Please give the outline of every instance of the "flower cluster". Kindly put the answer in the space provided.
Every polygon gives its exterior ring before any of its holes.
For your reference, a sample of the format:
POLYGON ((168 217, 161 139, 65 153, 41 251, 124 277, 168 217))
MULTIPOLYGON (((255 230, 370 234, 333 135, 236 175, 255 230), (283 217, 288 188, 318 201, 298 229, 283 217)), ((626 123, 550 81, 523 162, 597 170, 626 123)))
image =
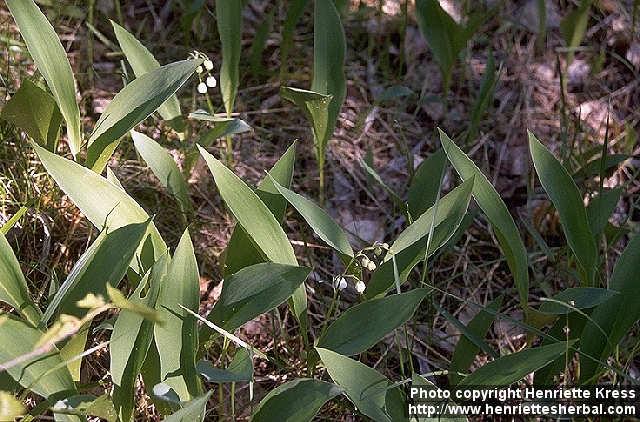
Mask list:
MULTIPOLYGON (((347 269, 353 264, 354 267, 360 267, 364 270, 372 272, 378 268, 375 260, 380 258, 389 248, 389 244, 382 242, 376 242, 374 245, 363 249, 356 254, 352 262, 347 269)), ((355 281, 354 286, 355 290, 361 295, 366 289, 366 285, 363 280, 361 280, 352 274, 346 274, 346 270, 345 273, 339 276, 334 277, 333 282, 333 287, 339 290, 343 290, 347 287, 348 283, 346 278, 350 278, 355 281)))
POLYGON ((206 94, 209 87, 210 88, 215 88, 217 85, 217 81, 211 72, 213 69, 213 63, 204 53, 196 52, 191 53, 191 57, 204 59, 203 65, 197 67, 196 72, 198 75, 200 81, 197 87, 197 91, 201 94, 206 94))

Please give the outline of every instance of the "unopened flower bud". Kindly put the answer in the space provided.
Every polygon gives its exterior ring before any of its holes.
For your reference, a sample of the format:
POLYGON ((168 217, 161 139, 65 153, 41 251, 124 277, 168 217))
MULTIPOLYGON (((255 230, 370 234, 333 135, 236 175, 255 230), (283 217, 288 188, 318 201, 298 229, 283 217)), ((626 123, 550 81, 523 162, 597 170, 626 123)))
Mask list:
POLYGON ((203 64, 207 71, 211 71, 213 68, 213 63, 212 61, 207 59, 208 60, 205 60, 203 64))
POLYGON ((202 66, 198 66, 196 69, 196 73, 200 74, 204 72, 202 71, 204 71, 202 66))
POLYGON ((389 247, 388 243, 384 242, 381 246, 385 249, 388 250, 389 248, 389 247))
POLYGON ((338 288, 340 290, 344 290, 347 286, 347 282, 344 277, 342 277, 339 279, 339 283, 338 288))
POLYGON ((374 253, 376 256, 380 256, 383 252, 381 247, 380 246, 376 246, 374 249, 374 253))
POLYGON ((358 293, 361 294, 365 291, 366 287, 365 283, 362 281, 360 280, 355 284, 355 288, 358 293))
POLYGON ((363 267, 367 267, 370 261, 367 257, 363 257, 361 260, 361 263, 363 267))
POLYGON ((202 82, 200 82, 197 87, 197 91, 201 94, 206 94, 207 90, 208 89, 206 84, 202 82))
POLYGON ((376 269, 376 265, 373 261, 369 261, 367 265, 367 269, 370 271, 374 271, 376 269))
POLYGON ((206 80, 206 85, 211 88, 215 88, 217 85, 217 80, 212 76, 208 76, 206 80))

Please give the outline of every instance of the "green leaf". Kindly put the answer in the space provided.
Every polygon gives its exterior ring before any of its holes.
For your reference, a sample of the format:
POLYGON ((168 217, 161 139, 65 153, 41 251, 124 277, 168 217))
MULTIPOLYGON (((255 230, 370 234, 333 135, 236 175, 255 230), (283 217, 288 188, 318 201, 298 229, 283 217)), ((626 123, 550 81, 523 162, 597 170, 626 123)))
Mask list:
POLYGON ((463 26, 455 22, 453 18, 441 7, 438 0, 416 0, 416 13, 417 19, 421 32, 427 41, 435 59, 437 61, 442 73, 444 90, 448 91, 451 79, 452 70, 461 52, 465 48, 472 33, 463 26))
POLYGON ((317 346, 348 356, 363 352, 377 343, 388 334, 406 322, 412 317, 419 305, 428 293, 428 289, 415 289, 406 293, 396 294, 381 298, 369 300, 349 309, 340 315, 328 328, 318 341, 317 346))
POLYGON ((75 391, 75 386, 66 365, 62 362, 56 348, 46 353, 34 353, 34 350, 44 333, 37 329, 33 328, 23 321, 7 314, 0 322, 0 344, 4 345, 0 349, 0 365, 5 366, 15 359, 20 358, 20 362, 8 368, 7 371, 16 382, 34 393, 46 398, 56 394, 61 394, 75 391))
POLYGON ((412 269, 420 262, 429 257, 449 241, 456 232, 465 215, 470 197, 471 188, 473 181, 469 180, 446 195, 424 213, 411 225, 404 230, 392 246, 384 261, 373 274, 365 292, 365 298, 371 298, 383 294, 395 285, 395 276, 394 265, 396 265, 400 283, 404 283, 412 269), (434 230, 427 255, 425 252, 428 236, 432 223, 434 223, 434 230))
POLYGON ((90 326, 90 322, 84 324, 73 337, 67 340, 66 344, 60 349, 60 356, 63 361, 67 362, 67 366, 74 382, 80 382, 80 372, 83 360, 81 356, 85 350, 87 342, 88 333, 90 326))
POLYGON ((248 351, 243 348, 239 348, 236 352, 232 361, 226 369, 215 368, 211 362, 204 360, 199 361, 196 367, 198 373, 204 377, 207 382, 219 383, 242 382, 253 381, 253 361, 248 351))
POLYGON ((58 290, 49 305, 41 321, 46 324, 55 313, 63 313, 81 317, 86 313, 86 309, 78 307, 76 303, 90 293, 107 297, 106 284, 117 287, 124 276, 142 241, 150 222, 131 224, 117 229, 113 231, 105 230, 100 235, 76 263, 64 282, 58 290))
POLYGON ((590 228, 594 235, 598 236, 603 232, 608 222, 609 218, 615 209, 622 194, 622 187, 617 187, 612 189, 605 189, 598 195, 592 198, 586 210, 590 228))
POLYGON ((342 228, 331 218, 327 212, 310 200, 280 185, 273 178, 272 180, 276 188, 285 199, 298 211, 313 230, 316 235, 336 251, 344 255, 353 257, 354 253, 350 245, 346 234, 342 228))
POLYGON ((595 308, 581 335, 581 352, 593 358, 581 357, 580 380, 583 383, 590 381, 597 373, 599 366, 593 359, 605 361, 618 344, 640 318, 640 308, 637 303, 640 296, 640 284, 637 277, 640 266, 640 236, 635 235, 630 241, 615 265, 609 284, 609 288, 620 293, 595 308), (604 337, 602 330, 609 335, 608 339, 604 337))
MULTIPOLYGON (((466 372, 472 363, 475 357, 481 350, 470 337, 464 333, 460 338, 453 353, 448 371, 449 371, 449 380, 451 385, 456 385, 461 379, 460 373, 466 372)), ((494 321, 502 303, 502 296, 499 296, 474 316, 467 326, 466 331, 470 334, 479 338, 485 338, 488 331, 494 321)))
POLYGON ((70 397, 64 400, 59 401, 55 403, 56 421, 60 415, 64 415, 63 411, 80 416, 96 416, 108 422, 117 422, 117 415, 113 403, 107 394, 97 397, 87 394, 82 394, 70 397))
POLYGON ((332 133, 328 132, 334 128, 330 126, 329 113, 330 107, 332 103, 333 95, 329 94, 327 95, 316 92, 290 87, 281 87, 280 94, 283 98, 297 105, 303 112, 312 125, 316 150, 316 157, 320 163, 324 161, 324 150, 327 142, 332 133))
MULTIPOLYGON (((112 230, 131 224, 149 221, 149 216, 125 191, 94 172, 80 165, 55 154, 51 153, 40 147, 33 146, 47 171, 60 187, 87 218, 99 229, 106 227, 112 230)), ((153 223, 151 223, 148 229, 155 256, 159 256, 166 251, 167 247, 153 223)), ((132 262, 131 266, 134 270, 138 269, 137 262, 132 262)), ((136 255, 140 257, 142 249, 141 244, 136 255)))
POLYGON ((515 283, 520 299, 520 303, 523 308, 527 308, 529 279, 528 274, 528 258, 526 249, 518 233, 518 229, 507 207, 487 178, 480 170, 448 136, 440 130, 440 140, 449 160, 464 181, 474 176, 473 196, 491 224, 501 248, 506 257, 507 263, 513 274, 515 283))
POLYGON ((13 124, 24 131, 39 144, 50 151, 55 152, 57 148, 62 116, 54 98, 48 93, 29 80, 25 79, 18 90, 5 105, 0 115, 1 118, 13 124))
POLYGON ((598 288, 568 288, 553 296, 551 300, 544 300, 539 309, 543 313, 561 315, 567 314, 579 309, 587 309, 592 308, 610 299, 618 294, 616 291, 598 288))
POLYGON ((186 60, 165 65, 138 77, 123 88, 107 106, 97 122, 92 133, 89 138, 86 165, 91 168, 97 173, 101 173, 109 159, 115 150, 121 138, 139 123, 145 119, 157 109, 186 82, 195 71, 198 66, 202 64, 202 60, 186 60))
POLYGON ((268 14, 265 10, 264 18, 255 31, 251 47, 249 62, 249 69, 254 78, 259 78, 265 72, 262 60, 273 23, 274 15, 276 8, 272 7, 268 14))
POLYGON ((7 0, 7 4, 20 30, 21 34, 36 65, 46 81, 55 99, 66 122, 70 149, 75 158, 82 144, 80 117, 79 109, 76 100, 75 82, 72 70, 63 47, 51 24, 32 0, 7 0))
POLYGON ((25 215, 29 208, 25 206, 21 206, 16 213, 3 224, 0 228, 0 234, 5 235, 10 231, 21 218, 25 215))
POLYGON ((160 373, 162 381, 174 389, 183 402, 197 396, 201 393, 201 384, 195 369, 196 359, 195 355, 198 349, 198 333, 196 320, 192 315, 185 313, 179 304, 195 312, 199 311, 199 272, 191 238, 187 229, 182 236, 169 265, 166 280, 161 289, 156 305, 159 314, 164 323, 154 325, 154 336, 160 359, 160 373))
MULTIPOLYGON (((147 73, 160 68, 160 64, 144 45, 125 29, 113 21, 111 21, 118 42, 134 73, 137 78, 147 73)), ((175 94, 169 97, 163 104, 158 107, 158 113, 166 120, 171 120, 181 115, 179 100, 175 94)))
POLYGON ((313 379, 300 378, 285 383, 272 390, 263 398, 253 414, 252 418, 252 422, 269 422, 273 421, 290 422, 308 422, 312 421, 317 413, 324 404, 335 397, 341 394, 342 390, 334 384, 313 379), (291 406, 293 402, 296 406, 291 406))
POLYGON ((336 384, 343 388, 347 396, 360 412, 376 421, 392 422, 386 410, 386 398, 390 383, 388 379, 377 371, 359 362, 329 350, 321 348, 316 348, 319 355, 330 376, 336 384))
POLYGON ((206 405, 213 391, 209 391, 204 395, 194 399, 184 405, 184 407, 173 414, 164 419, 164 422, 203 422, 206 412, 206 405))
MULTIPOLYGON (((474 178, 464 180, 464 183, 457 187, 439 201, 438 204, 431 207, 409 226, 400 233, 389 249, 388 253, 384 260, 387 261, 391 259, 392 255, 396 255, 428 235, 432 225, 435 228, 443 224, 448 226, 445 235, 452 235, 466 213, 474 184, 474 178)), ((433 247, 440 246, 446 242, 448 236, 444 241, 435 243, 433 247)))
MULTIPOLYGON (((287 201, 277 190, 271 178, 281 185, 286 187, 290 187, 292 180, 295 161, 295 143, 293 143, 276 163, 268 173, 262 180, 255 191, 257 195, 267 207, 278 221, 282 220, 286 211, 287 201)), ((258 247, 257 248, 248 235, 240 225, 236 225, 225 252, 224 271, 225 277, 236 272, 245 267, 265 261, 263 255, 264 255, 258 247)))
POLYGON ((582 277, 584 286, 593 286, 598 254, 597 249, 584 206, 582 196, 567 170, 562 165, 553 155, 533 134, 529 132, 529 145, 533 162, 541 183, 557 210, 568 244, 574 253, 583 272, 582 277))
MULTIPOLYGON (((110 362, 109 371, 114 384, 113 400, 120 420, 125 421, 132 420, 135 404, 135 394, 137 378, 142 368, 153 338, 153 332, 154 322, 146 319, 138 313, 124 308, 118 316, 111 335, 109 350, 110 362)), ((168 269, 169 259, 168 254, 163 254, 148 272, 128 299, 133 303, 143 305, 154 309, 168 269), (142 290, 148 288, 146 296, 142 297, 142 290)))
POLYGON ((216 12, 216 20, 222 48, 222 62, 220 72, 220 87, 226 112, 228 116, 233 112, 234 106, 239 84, 239 65, 241 52, 242 24, 242 14, 243 2, 235 0, 218 0, 215 2, 216 12))
POLYGON ((441 184, 441 177, 444 171, 446 164, 446 156, 443 150, 439 149, 423 161, 416 170, 415 174, 409 187, 407 201, 410 215, 415 219, 420 216, 430 207, 435 203, 441 184))
POLYGON ((20 268, 19 263, 15 255, 4 234, 0 233, 0 301, 9 305, 15 309, 33 326, 37 326, 41 317, 41 312, 29 297, 26 281, 20 268))
POLYGON ((271 263, 259 263, 242 269, 225 279, 220 297, 210 314, 208 319, 226 330, 231 332, 248 321, 276 307, 283 302, 301 286, 310 272, 309 268, 271 263))
POLYGON ((569 342, 560 342, 545 346, 534 348, 529 348, 509 355, 503 356, 479 368, 460 382, 458 386, 507 386, 523 378, 529 374, 543 367, 552 362, 558 357, 564 354, 572 347, 573 341, 569 342))
MULTIPOLYGON (((214 177, 217 186, 223 199, 241 226, 267 259, 275 263, 297 266, 297 261, 292 246, 282 228, 269 209, 251 189, 229 169, 199 146, 201 153, 214 177)), ((307 301, 305 288, 302 284, 293 297, 294 314, 306 333, 306 317, 307 301)))
POLYGON ((346 81, 344 67, 346 48, 345 34, 340 20, 340 16, 333 1, 314 1, 314 49, 313 76, 311 91, 324 95, 331 95, 331 99, 327 111, 326 129, 322 137, 316 139, 316 146, 318 150, 318 159, 321 169, 323 165, 326 146, 335 129, 340 110, 346 97, 346 81))
POLYGON ((137 150, 164 187, 176 198, 182 215, 186 218, 193 213, 193 209, 191 201, 189 197, 188 186, 171 154, 155 141, 147 136, 141 133, 132 130, 131 135, 137 150))
MULTIPOLYGON (((592 1, 593 0, 582 0, 579 6, 566 15, 560 22, 560 31, 567 45, 570 49, 574 49, 579 46, 586 33, 589 19, 589 13, 592 1)), ((574 51, 570 51, 568 55, 569 62, 573 61, 574 51)))

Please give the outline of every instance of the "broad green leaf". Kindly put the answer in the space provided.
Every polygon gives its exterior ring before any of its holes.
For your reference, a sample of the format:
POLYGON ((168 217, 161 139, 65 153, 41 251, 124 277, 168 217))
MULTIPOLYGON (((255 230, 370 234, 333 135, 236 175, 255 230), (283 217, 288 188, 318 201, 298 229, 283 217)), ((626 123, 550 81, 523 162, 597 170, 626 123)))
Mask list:
POLYGON ((592 308, 610 299, 618 294, 616 291, 607 289, 593 288, 585 287, 587 288, 568 288, 555 295, 549 300, 544 300, 539 309, 543 313, 562 315, 570 313, 578 309, 587 309, 592 308))
POLYGON ((309 2, 309 0, 292 0, 287 4, 287 8, 285 20, 282 26, 280 49, 281 68, 280 72, 283 76, 287 71, 289 63, 288 59, 290 50, 293 48, 293 38, 295 29, 303 14, 305 8, 309 2))
POLYGON ((340 315, 328 328, 318 341, 317 346, 345 355, 354 355, 362 352, 370 348, 391 332, 409 320, 413 315, 421 302, 428 293, 428 289, 415 289, 408 292, 370 300, 349 309, 340 315))
MULTIPOLYGON (((160 67, 159 63, 148 49, 130 33, 125 29, 113 21, 111 21, 117 40, 133 71, 137 78, 160 67)), ((180 104, 175 94, 169 97, 162 105, 158 107, 158 113, 166 120, 171 120, 181 115, 180 104)))
MULTIPOLYGON (((217 186, 223 199, 241 226, 267 259, 275 263, 297 266, 297 261, 292 246, 282 228, 269 209, 249 187, 231 171, 200 146, 201 153, 214 177, 217 186)), ((295 316, 306 333, 306 319, 307 299, 304 284, 302 284, 293 296, 293 308, 295 316)))
POLYGON ((518 233, 517 227, 507 207, 487 178, 481 171, 447 135, 440 130, 440 140, 449 160, 464 181, 474 176, 473 196, 491 224, 501 248, 506 257, 507 263, 513 274, 516 287, 518 291, 521 306, 527 308, 529 279, 528 275, 528 258, 526 249, 518 233))
POLYGON ((57 147, 61 123, 62 123, 62 115, 53 97, 41 88, 29 80, 25 79, 18 90, 5 105, 0 115, 1 118, 12 123, 17 127, 23 130, 33 139, 39 144, 50 151, 55 152, 57 147))
POLYGON ((258 78, 263 75, 268 75, 268 72, 266 72, 263 64, 263 57, 269 36, 273 23, 274 15, 276 11, 277 7, 271 7, 268 14, 265 10, 264 18, 255 31, 251 47, 249 58, 249 68, 253 77, 258 78))
POLYGON ((117 287, 124 276, 140 245, 150 223, 151 222, 136 223, 121 227, 113 231, 105 230, 78 260, 62 285, 58 290, 49 305, 42 319, 45 325, 55 313, 63 313, 81 317, 86 313, 86 309, 78 307, 76 303, 90 293, 107 297, 106 284, 117 287))
POLYGON ((346 97, 346 81, 344 67, 346 48, 345 34, 340 20, 340 16, 333 1, 314 1, 314 49, 313 76, 311 91, 324 95, 330 95, 331 99, 329 104, 325 130, 322 138, 317 138, 316 142, 318 150, 318 161, 322 169, 326 146, 335 129, 340 110, 346 97))
POLYGON ((466 213, 473 181, 469 180, 446 195, 435 205, 430 208, 417 220, 402 232, 392 247, 384 261, 373 274, 365 292, 365 298, 371 298, 383 294, 395 285, 395 277, 394 264, 397 268, 400 283, 404 283, 412 269, 420 262, 429 257, 449 241, 456 232, 466 213), (428 251, 425 255, 429 231, 433 222, 435 225, 428 251))
POLYGON ((5 391, 0 391, 0 420, 5 421, 14 421, 14 420, 27 414, 26 409, 21 401, 19 400, 13 395, 5 391))
POLYGON ((272 180, 276 188, 285 199, 298 211, 313 230, 317 236, 335 250, 341 254, 353 257, 354 253, 350 245, 346 234, 342 228, 331 218, 327 212, 310 200, 280 185, 273 178, 272 180))
POLYGON ((342 393, 341 389, 334 384, 313 379, 299 378, 281 385, 269 392, 261 401, 252 416, 252 422, 269 422, 273 421, 290 422, 311 422, 317 413, 324 404, 342 393))
POLYGON ((276 307, 283 302, 301 286, 310 272, 309 268, 285 265, 274 263, 259 263, 242 269, 225 279, 220 297, 210 314, 208 319, 228 331, 233 331, 248 321, 276 307))
MULTIPOLYGON (((149 221, 149 216, 125 191, 89 169, 55 154, 51 153, 40 147, 33 146, 47 171, 61 188, 88 219, 99 229, 106 227, 112 230, 131 224, 149 221)), ((152 222, 148 229, 155 256, 160 256, 168 249, 152 222)), ((134 270, 138 269, 137 262, 132 262, 131 265, 134 270)), ((142 244, 137 253, 138 258, 142 250, 142 244)))
POLYGON ((376 421, 392 422, 386 409, 386 398, 390 383, 388 379, 377 371, 357 361, 327 349, 315 348, 334 383, 343 388, 349 400, 357 407, 358 411, 376 421))
POLYGON ((474 184, 474 178, 465 180, 462 184, 446 195, 435 205, 430 208, 398 235, 396 239, 390 247, 387 255, 384 260, 387 261, 391 259, 392 255, 396 255, 428 235, 432 225, 437 227, 444 223, 449 223, 449 217, 453 215, 454 227, 449 227, 449 235, 452 235, 455 229, 462 219, 467 210, 474 184))
POLYGON ((192 204, 189 196, 187 184, 171 154, 155 141, 147 136, 141 133, 132 130, 131 135, 137 150, 164 187, 176 198, 182 214, 185 218, 189 217, 193 212, 192 204))
MULTIPOLYGON (((137 377, 141 371, 150 346, 152 342, 154 323, 135 312, 123 308, 118 316, 111 335, 110 344, 110 364, 109 369, 114 385, 113 400, 120 420, 128 422, 132 419, 135 406, 135 393, 137 377)), ((169 258, 165 253, 158 260, 147 274, 143 277, 138 286, 128 299, 132 302, 149 307, 155 307, 161 286, 167 273, 169 258), (146 296, 142 297, 142 290, 148 288, 146 296)))
MULTIPOLYGON (((480 348, 463 332, 457 344, 451 359, 448 376, 451 385, 456 385, 462 377, 458 374, 466 372, 472 363, 476 355, 480 352, 480 348)), ((500 296, 476 314, 466 327, 467 332, 479 338, 485 338, 488 331, 494 321, 502 303, 502 296, 500 296)))
POLYGON ((522 379, 527 375, 543 367, 552 362, 558 357, 569 351, 574 342, 559 342, 550 345, 527 349, 501 357, 484 365, 462 380, 458 385, 463 386, 507 386, 522 379))
MULTIPOLYGON (((601 157, 598 157, 588 162, 577 170, 571 177, 578 182, 583 179, 599 175, 603 165, 601 157)), ((625 154, 607 154, 605 158, 604 169, 607 174, 629 158, 629 156, 625 154)))
POLYGON ((441 177, 444 171, 446 164, 446 156, 443 150, 439 149, 424 160, 418 167, 413 178, 408 190, 407 202, 410 215, 415 219, 420 216, 430 207, 435 203, 441 184, 441 177))
POLYGON ((216 20, 221 43, 222 53, 222 62, 220 72, 220 87, 226 112, 229 116, 233 111, 239 84, 239 65, 241 52, 242 30, 242 14, 243 2, 235 0, 218 0, 215 2, 216 12, 216 20))
MULTIPOLYGON (((284 218, 287 202, 279 193, 275 187, 271 178, 281 185, 287 187, 291 186, 295 161, 295 143, 293 143, 276 163, 259 184, 255 192, 258 196, 272 213, 278 222, 284 218)), ((257 248, 240 225, 235 227, 225 252, 224 269, 225 277, 236 272, 245 267, 265 261, 264 260, 264 255, 258 247, 257 248)))
POLYGON ((29 51, 37 67, 45 79, 53 95, 66 122, 70 149, 75 158, 82 144, 80 117, 79 109, 76 100, 75 82, 72 70, 63 47, 52 26, 33 0, 7 0, 6 3, 18 26, 29 51))
POLYGON ((12 378, 25 388, 45 398, 58 393, 75 392, 75 386, 66 365, 61 360, 56 348, 49 352, 34 354, 34 350, 44 333, 30 326, 22 320, 7 315, 0 323, 0 365, 6 365, 15 359, 24 357, 25 359, 7 369, 12 378))
POLYGON ((196 319, 191 315, 184 312, 181 305, 197 313, 199 309, 199 271, 191 239, 187 229, 182 236, 167 270, 167 274, 156 304, 157 309, 164 323, 154 325, 154 336, 160 359, 160 374, 163 381, 174 389, 183 402, 201 394, 201 384, 195 369, 196 359, 195 355, 198 349, 198 333, 196 319))
POLYGON ((374 181, 380 185, 387 193, 398 208, 406 213, 407 205, 393 189, 389 186, 385 182, 375 169, 372 162, 372 156, 370 165, 366 160, 360 159, 358 160, 360 165, 366 172, 369 177, 368 181, 374 181))
POLYGON ((281 87, 280 94, 283 98, 297 105, 303 112, 312 125, 316 150, 316 158, 320 163, 324 162, 324 150, 328 139, 332 134, 327 132, 334 129, 330 126, 329 113, 330 107, 332 103, 333 95, 329 94, 325 95, 317 92, 290 87, 281 87))
POLYGON ((109 159, 115 150, 121 138, 139 123, 145 119, 151 114, 182 86, 202 63, 202 59, 196 60, 185 60, 165 65, 138 77, 123 88, 107 106, 97 122, 92 133, 89 138, 88 143, 86 166, 91 168, 97 173, 101 173, 109 159))
POLYGON ((173 414, 165 418, 163 422, 201 422, 204 420, 206 412, 206 405, 213 391, 209 391, 204 395, 194 399, 185 404, 184 407, 173 414))
POLYGON ((583 285, 588 286, 593 286, 598 254, 593 234, 591 230, 581 195, 570 175, 562 165, 553 155, 533 134, 529 132, 529 145, 533 162, 541 183, 559 214, 560 220, 568 243, 574 253, 583 272, 583 285))
MULTIPOLYGON (((640 317, 640 308, 637 303, 640 295, 640 284, 637 277, 640 266, 640 236, 635 234, 616 263, 609 284, 609 288, 620 293, 595 308, 591 315, 591 319, 584 328, 580 338, 581 352, 597 360, 605 361, 622 339, 629 331, 640 317), (608 334, 608 339, 604 337, 602 331, 608 334)), ((598 371, 599 363, 583 356, 581 360, 580 373, 580 381, 584 383, 590 380, 598 371)))
MULTIPOLYGON (((560 22, 560 31, 567 45, 570 49, 574 49, 579 46, 586 33, 589 19, 589 13, 592 1, 593 0, 582 0, 577 8, 568 13, 560 22)), ((573 61, 574 51, 570 51, 568 55, 569 62, 573 61)))
POLYGON ((615 187, 617 188, 603 190, 600 194, 592 198, 587 208, 587 215, 590 227, 594 235, 598 236, 603 232, 608 222, 609 218, 615 209, 622 194, 622 187, 615 187))
POLYGON ((219 383, 242 382, 253 381, 253 361, 247 349, 239 348, 236 352, 232 361, 226 369, 215 368, 211 362, 204 360, 199 361, 196 367, 198 373, 204 377, 207 382, 219 383))
POLYGON ((466 48, 467 43, 473 33, 473 28, 466 28, 462 25, 455 22, 453 18, 441 7, 438 0, 416 0, 416 16, 420 29, 428 44, 441 70, 443 78, 443 87, 446 93, 450 85, 453 68, 463 49, 466 48))
POLYGON ((37 326, 41 317, 41 312, 29 297, 26 281, 22 272, 18 261, 13 251, 4 234, 0 233, 0 302, 4 302, 12 307, 24 317, 32 326, 37 326))

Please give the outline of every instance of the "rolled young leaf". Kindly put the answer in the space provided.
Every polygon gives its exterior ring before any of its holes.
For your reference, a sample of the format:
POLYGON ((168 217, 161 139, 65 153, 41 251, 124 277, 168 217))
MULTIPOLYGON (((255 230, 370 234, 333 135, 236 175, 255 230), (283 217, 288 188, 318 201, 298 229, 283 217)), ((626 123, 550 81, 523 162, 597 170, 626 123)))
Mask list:
POLYGON ((33 60, 45 79, 55 99, 66 122, 69 146, 74 158, 80 150, 82 143, 80 116, 78 105, 76 101, 75 80, 65 51, 52 26, 33 0, 7 0, 7 5, 18 26, 33 60))

